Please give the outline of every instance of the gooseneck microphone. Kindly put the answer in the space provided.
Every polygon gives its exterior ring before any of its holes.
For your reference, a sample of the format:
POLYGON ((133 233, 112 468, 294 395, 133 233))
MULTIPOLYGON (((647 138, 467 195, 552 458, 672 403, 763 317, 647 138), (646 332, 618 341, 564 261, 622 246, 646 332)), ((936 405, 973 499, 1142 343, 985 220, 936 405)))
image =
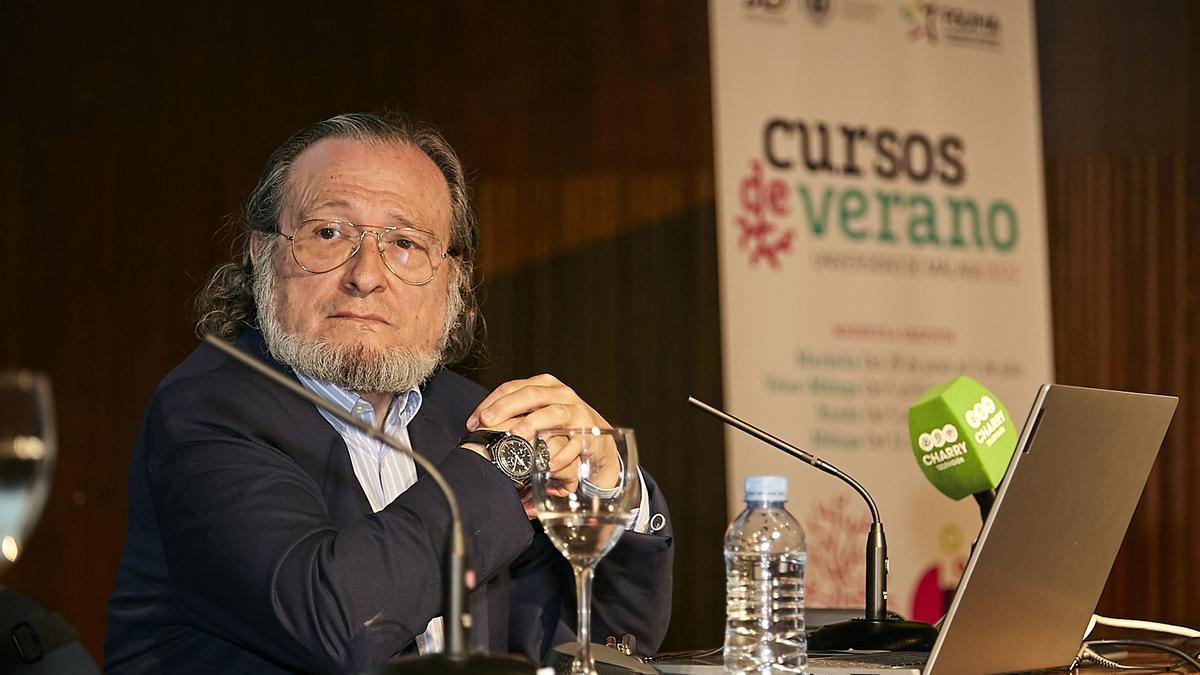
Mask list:
POLYGON ((878 509, 873 499, 860 483, 834 466, 730 414, 716 408, 693 397, 689 397, 688 402, 694 406, 732 426, 824 472, 831 474, 851 486, 866 502, 871 514, 872 521, 867 541, 865 614, 868 620, 883 620, 886 616, 886 569, 887 563, 886 542, 878 509))
POLYGON ((207 343, 280 386, 391 448, 411 456, 437 484, 448 504, 452 521, 450 545, 446 554, 445 596, 446 614, 444 623, 446 651, 444 655, 407 659, 384 665, 371 672, 388 673, 440 673, 447 672, 534 673, 535 666, 523 658, 512 656, 484 656, 467 654, 464 627, 469 618, 463 611, 466 604, 465 581, 466 567, 466 549, 461 516, 453 490, 434 464, 420 454, 405 447, 399 441, 333 405, 259 360, 211 333, 204 338, 207 343))
POLYGON ((689 396, 688 402, 701 410, 781 451, 841 480, 851 486, 867 503, 872 519, 866 542, 866 585, 864 618, 839 622, 823 626, 808 636, 808 647, 815 651, 831 651, 855 649, 873 649, 926 651, 932 649, 938 631, 928 624, 890 617, 887 611, 886 575, 888 567, 885 536, 878 509, 873 499, 860 483, 833 465, 739 418, 689 396))

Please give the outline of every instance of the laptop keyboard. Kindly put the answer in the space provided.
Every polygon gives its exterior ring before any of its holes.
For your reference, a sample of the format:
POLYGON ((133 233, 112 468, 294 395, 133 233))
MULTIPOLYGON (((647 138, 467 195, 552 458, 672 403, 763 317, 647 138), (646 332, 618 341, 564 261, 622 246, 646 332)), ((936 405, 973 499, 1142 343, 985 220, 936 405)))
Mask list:
POLYGON ((877 667, 881 666, 898 667, 922 667, 928 661, 929 652, 909 651, 891 651, 889 652, 813 652, 809 654, 810 661, 819 661, 825 665, 842 665, 852 667, 877 667))

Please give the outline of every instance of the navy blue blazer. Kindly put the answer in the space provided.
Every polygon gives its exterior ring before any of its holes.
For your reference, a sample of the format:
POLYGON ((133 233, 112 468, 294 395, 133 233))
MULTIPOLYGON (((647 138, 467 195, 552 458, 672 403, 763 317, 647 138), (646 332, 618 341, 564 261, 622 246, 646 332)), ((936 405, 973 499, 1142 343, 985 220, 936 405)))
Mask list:
MULTIPOLYGON (((449 510, 436 485, 421 470, 416 483, 381 511, 373 514, 355 475, 343 440, 312 405, 273 385, 209 346, 202 345, 164 379, 151 401, 130 464, 128 532, 109 611, 104 667, 111 673, 258 673, 359 671, 414 649, 414 640, 443 609, 441 567, 449 531, 449 510)), ((408 428, 413 447, 437 464, 457 494, 469 542, 469 562, 480 582, 470 597, 473 647, 522 653, 539 660, 552 645, 574 639, 574 583, 570 568, 535 522, 528 521, 510 481, 486 459, 456 447, 469 414, 487 393, 482 387, 444 369, 423 386, 423 406, 408 428)), ((593 636, 635 634, 640 650, 650 654, 660 646, 670 616, 673 546, 665 500, 648 477, 652 511, 666 516, 666 527, 651 534, 626 533, 597 569, 594 589, 593 636)), ((270 357, 258 331, 247 330, 237 345, 287 373, 270 357)))

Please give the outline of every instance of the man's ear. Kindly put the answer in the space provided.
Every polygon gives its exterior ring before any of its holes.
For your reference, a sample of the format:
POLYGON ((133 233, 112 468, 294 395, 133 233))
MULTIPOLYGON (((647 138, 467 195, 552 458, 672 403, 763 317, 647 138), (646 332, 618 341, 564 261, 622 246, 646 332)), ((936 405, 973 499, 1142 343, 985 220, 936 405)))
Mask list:
POLYGON ((263 242, 260 233, 254 231, 250 236, 248 244, 249 259, 252 267, 257 267, 260 250, 263 242))

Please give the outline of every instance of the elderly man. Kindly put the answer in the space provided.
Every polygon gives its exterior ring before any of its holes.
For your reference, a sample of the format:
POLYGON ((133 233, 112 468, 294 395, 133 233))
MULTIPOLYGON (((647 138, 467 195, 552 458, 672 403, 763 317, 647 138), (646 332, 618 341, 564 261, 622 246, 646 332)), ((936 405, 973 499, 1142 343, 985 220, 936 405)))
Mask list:
MULTIPOLYGON (((604 419, 566 386, 548 374, 505 383, 491 393, 445 368, 471 351, 477 312, 472 290, 475 227, 459 160, 438 133, 398 117, 344 114, 299 131, 274 153, 245 210, 246 243, 241 262, 219 267, 201 295, 199 332, 221 334, 339 407, 395 436, 437 464, 460 498, 476 586, 470 597, 474 646, 542 657, 552 644, 572 639, 574 627, 573 581, 570 570, 523 505, 518 486, 490 455, 500 429, 529 439, 543 426, 608 426, 604 419)), ((442 495, 407 454, 382 446, 351 426, 265 381, 211 347, 201 346, 163 380, 150 404, 130 465, 128 536, 110 608, 105 668, 111 673, 338 672, 361 670, 400 654, 440 650, 443 576, 440 563, 449 532, 449 513, 442 495)), ((635 523, 596 571, 594 636, 633 634, 645 652, 658 647, 669 619, 672 547, 665 502, 652 481, 643 475, 647 486, 635 523)), ((578 463, 556 447, 550 465, 566 474, 578 463)))

